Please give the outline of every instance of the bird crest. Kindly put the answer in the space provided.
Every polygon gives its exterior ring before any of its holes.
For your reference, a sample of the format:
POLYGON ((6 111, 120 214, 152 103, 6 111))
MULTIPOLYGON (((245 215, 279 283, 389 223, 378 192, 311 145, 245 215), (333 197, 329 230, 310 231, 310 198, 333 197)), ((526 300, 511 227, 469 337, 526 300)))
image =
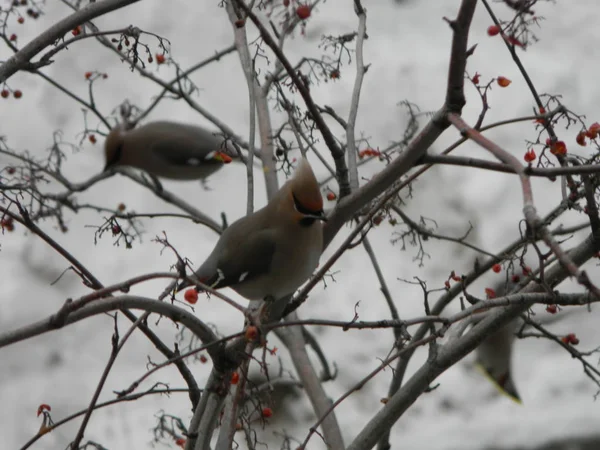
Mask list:
POLYGON ((310 165, 306 158, 302 157, 297 167, 291 182, 291 189, 295 204, 299 212, 318 213, 323 210, 323 200, 318 183, 310 165))

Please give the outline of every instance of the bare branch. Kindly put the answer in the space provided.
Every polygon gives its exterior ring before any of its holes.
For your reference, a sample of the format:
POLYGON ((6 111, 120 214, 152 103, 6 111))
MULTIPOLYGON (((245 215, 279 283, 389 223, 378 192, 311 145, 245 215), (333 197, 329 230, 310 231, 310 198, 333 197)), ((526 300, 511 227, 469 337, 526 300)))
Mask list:
POLYGON ((357 163, 357 151, 355 139, 355 128, 358 111, 363 79, 367 69, 364 64, 363 55, 363 42, 366 37, 366 11, 362 6, 359 0, 354 0, 354 8, 359 20, 356 43, 356 76, 352 96, 346 130, 347 149, 346 149, 348 165, 350 190, 356 190, 359 186, 357 163))
POLYGON ((91 3, 52 26, 35 38, 15 54, 6 60, 0 67, 0 85, 10 78, 15 73, 20 70, 28 70, 31 59, 64 35, 78 26, 90 20, 139 1, 140 0, 104 0, 91 3))

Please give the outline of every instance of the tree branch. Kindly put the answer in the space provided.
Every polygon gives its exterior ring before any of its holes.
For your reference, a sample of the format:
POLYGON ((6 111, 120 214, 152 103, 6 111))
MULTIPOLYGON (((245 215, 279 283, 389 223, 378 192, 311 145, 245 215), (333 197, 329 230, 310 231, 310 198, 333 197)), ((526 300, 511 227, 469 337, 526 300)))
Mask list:
POLYGON ((18 71, 27 69, 31 59, 39 53, 45 48, 51 45, 67 33, 85 22, 131 4, 135 3, 140 0, 104 0, 91 3, 55 24, 39 35, 3 63, 0 67, 0 84, 4 83, 14 74, 18 71))

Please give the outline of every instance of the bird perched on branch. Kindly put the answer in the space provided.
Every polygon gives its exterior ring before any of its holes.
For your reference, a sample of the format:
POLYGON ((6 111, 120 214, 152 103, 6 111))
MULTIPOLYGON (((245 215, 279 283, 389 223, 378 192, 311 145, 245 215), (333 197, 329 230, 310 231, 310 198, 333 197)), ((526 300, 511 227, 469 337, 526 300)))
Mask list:
POLYGON ((105 170, 117 166, 129 166, 141 169, 156 177, 180 180, 205 179, 225 164, 231 162, 236 153, 232 143, 208 130, 197 126, 165 121, 158 121, 149 123, 130 130, 125 130, 122 125, 113 128, 105 140, 105 153, 106 163, 105 170))
MULTIPOLYGON (((232 223, 222 234, 211 254, 195 273, 199 281, 215 289, 230 287, 248 300, 278 300, 293 292, 307 280, 317 266, 323 247, 322 221, 326 220, 323 210, 323 201, 317 180, 307 160, 302 157, 292 178, 286 182, 265 207, 232 223)), ((179 290, 191 284, 184 282, 177 288, 179 290)))

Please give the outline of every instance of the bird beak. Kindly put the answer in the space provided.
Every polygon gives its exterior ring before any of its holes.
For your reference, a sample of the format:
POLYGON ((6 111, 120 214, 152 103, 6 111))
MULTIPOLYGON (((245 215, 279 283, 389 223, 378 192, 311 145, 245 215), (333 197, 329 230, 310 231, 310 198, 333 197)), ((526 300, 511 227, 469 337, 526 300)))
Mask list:
POLYGON ((225 164, 232 162, 232 158, 228 155, 222 152, 215 152, 213 159, 223 162, 225 164))
POLYGON ((304 217, 322 221, 325 222, 328 220, 323 210, 322 210, 314 214, 305 214, 304 217))

